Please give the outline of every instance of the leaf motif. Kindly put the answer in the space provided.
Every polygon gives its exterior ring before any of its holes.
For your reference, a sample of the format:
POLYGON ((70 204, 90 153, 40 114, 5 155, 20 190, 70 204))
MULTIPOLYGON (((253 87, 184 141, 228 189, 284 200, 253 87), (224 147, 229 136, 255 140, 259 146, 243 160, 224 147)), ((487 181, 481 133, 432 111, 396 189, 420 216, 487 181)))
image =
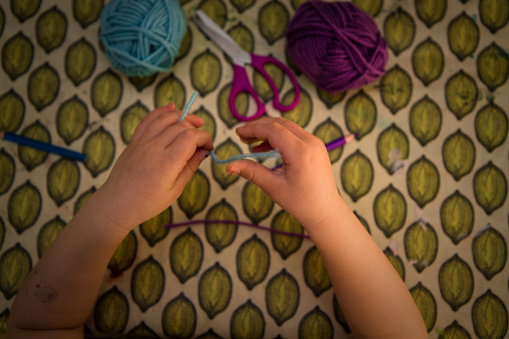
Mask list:
POLYGON ((202 264, 204 255, 202 243, 200 239, 191 229, 188 229, 174 239, 170 247, 170 264, 173 272, 182 284, 183 284, 190 278, 197 274, 202 264))
POLYGON ((97 330, 102 333, 108 335, 117 335, 122 333, 126 327, 129 315, 129 310, 128 301, 124 294, 115 286, 114 287, 100 296, 97 301, 94 308, 94 323, 97 330))
POLYGON ((420 273, 434 262, 436 258, 438 250, 438 237, 433 227, 428 223, 422 221, 418 221, 409 226, 405 233, 404 238, 405 254, 406 252, 407 259, 413 263, 413 267, 420 273))
POLYGON ((139 307, 142 312, 146 312, 149 308, 159 302, 164 291, 165 279, 164 271, 161 265, 151 256, 140 263, 134 268, 131 279, 131 292, 133 300, 139 307))
POLYGON ((248 290, 252 290, 255 286, 263 281, 266 277, 268 273, 270 265, 270 253, 265 243, 261 240, 255 234, 249 239, 242 243, 238 250, 236 258, 236 262, 238 277, 246 286, 248 290))
POLYGON ((477 336, 481 338, 501 338, 506 335, 508 328, 508 313, 507 308, 503 301, 489 289, 486 293, 476 299, 472 307, 472 319, 474 330, 477 336))
POLYGON ((307 313, 301 320, 299 324, 299 338, 308 339, 314 338, 333 339, 333 329, 331 321, 327 314, 321 310, 319 306, 316 306, 313 310, 307 313))
POLYGON ((410 289, 410 293, 420 312, 423 319, 428 332, 432 330, 435 324, 437 317, 437 306, 436 301, 432 293, 420 282, 418 284, 410 289))
POLYGON ((454 311, 456 311, 470 300, 472 296, 474 288, 474 277, 469 265, 456 254, 452 258, 448 259, 441 267, 439 273, 439 283, 442 296, 452 309, 454 311))
POLYGON ((407 205, 405 199, 401 193, 390 184, 389 186, 377 194, 374 203, 374 216, 376 224, 383 232, 386 237, 389 238, 396 232, 402 228, 406 219, 407 211, 407 205))
POLYGON ((200 305, 211 321, 217 315, 226 309, 232 297, 232 281, 228 272, 217 262, 216 264, 205 271, 200 278, 198 286, 198 296, 200 305))
POLYGON ((409 103, 412 94, 413 88, 412 80, 406 71, 397 65, 395 65, 392 69, 388 70, 384 76, 380 79, 380 86, 382 101, 389 109, 394 114, 395 114, 409 103))
POLYGON ((316 297, 320 296, 323 292, 329 289, 332 285, 327 271, 324 264, 321 256, 318 251, 317 247, 312 247, 306 252, 303 263, 303 271, 306 284, 313 292, 316 297))

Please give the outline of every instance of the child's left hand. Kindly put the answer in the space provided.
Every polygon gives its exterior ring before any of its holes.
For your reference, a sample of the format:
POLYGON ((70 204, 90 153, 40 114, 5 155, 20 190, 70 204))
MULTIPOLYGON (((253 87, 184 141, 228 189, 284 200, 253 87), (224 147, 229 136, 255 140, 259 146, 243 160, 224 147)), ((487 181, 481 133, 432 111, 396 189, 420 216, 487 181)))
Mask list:
POLYGON ((120 227, 131 229, 158 214, 173 203, 182 192, 186 184, 213 147, 210 135, 205 131, 198 129, 204 123, 202 119, 189 113, 184 121, 179 122, 183 111, 175 111, 175 106, 171 104, 165 107, 161 107, 148 114, 137 127, 129 144, 122 153, 114 165, 108 178, 104 184, 96 193, 101 210, 109 220, 120 227))

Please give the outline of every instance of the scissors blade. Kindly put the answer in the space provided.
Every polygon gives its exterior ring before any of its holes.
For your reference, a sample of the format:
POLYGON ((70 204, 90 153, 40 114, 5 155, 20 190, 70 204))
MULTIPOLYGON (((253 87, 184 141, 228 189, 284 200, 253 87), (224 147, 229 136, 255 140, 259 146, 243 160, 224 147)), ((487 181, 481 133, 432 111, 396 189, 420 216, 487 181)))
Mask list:
POLYGON ((216 44, 232 59, 234 64, 243 66, 247 64, 251 63, 251 57, 249 53, 241 48, 229 35, 201 10, 197 10, 195 16, 191 17, 191 19, 205 35, 209 37, 216 44))

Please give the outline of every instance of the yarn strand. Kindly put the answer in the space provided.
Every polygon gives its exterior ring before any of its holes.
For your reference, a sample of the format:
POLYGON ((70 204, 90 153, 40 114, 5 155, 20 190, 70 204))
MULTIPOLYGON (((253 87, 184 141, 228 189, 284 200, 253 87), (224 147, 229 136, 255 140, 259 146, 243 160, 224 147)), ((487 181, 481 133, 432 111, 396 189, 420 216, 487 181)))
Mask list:
MULTIPOLYGON (((273 151, 254 153, 240 154, 223 160, 218 158, 214 152, 210 151, 209 153, 211 157, 216 163, 221 164, 226 164, 233 161, 242 159, 251 158, 260 158, 258 159, 275 158, 280 157, 280 153, 274 150, 273 151)), ((180 122, 184 120, 189 112, 189 111, 197 96, 197 92, 194 92, 186 105, 182 116, 180 122)))
POLYGON ((190 221, 184 222, 165 225, 165 228, 172 229, 170 228, 175 228, 189 226, 199 224, 211 224, 215 223, 228 224, 234 224, 252 227, 255 228, 283 235, 297 237, 305 239, 311 239, 308 235, 304 233, 297 233, 289 232, 268 227, 250 223, 241 221, 233 220, 192 220, 190 221))

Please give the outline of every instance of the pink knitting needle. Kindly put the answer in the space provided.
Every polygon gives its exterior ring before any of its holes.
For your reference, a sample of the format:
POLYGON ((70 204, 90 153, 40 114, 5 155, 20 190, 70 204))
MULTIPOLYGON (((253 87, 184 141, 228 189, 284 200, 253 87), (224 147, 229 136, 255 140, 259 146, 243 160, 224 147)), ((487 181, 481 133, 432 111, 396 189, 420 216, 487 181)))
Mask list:
MULTIPOLYGON (((341 137, 330 142, 325 145, 327 150, 327 152, 329 152, 346 144, 352 141, 357 135, 356 133, 341 137)), ((282 167, 283 163, 272 168, 271 170, 273 170, 277 168, 282 167)))

